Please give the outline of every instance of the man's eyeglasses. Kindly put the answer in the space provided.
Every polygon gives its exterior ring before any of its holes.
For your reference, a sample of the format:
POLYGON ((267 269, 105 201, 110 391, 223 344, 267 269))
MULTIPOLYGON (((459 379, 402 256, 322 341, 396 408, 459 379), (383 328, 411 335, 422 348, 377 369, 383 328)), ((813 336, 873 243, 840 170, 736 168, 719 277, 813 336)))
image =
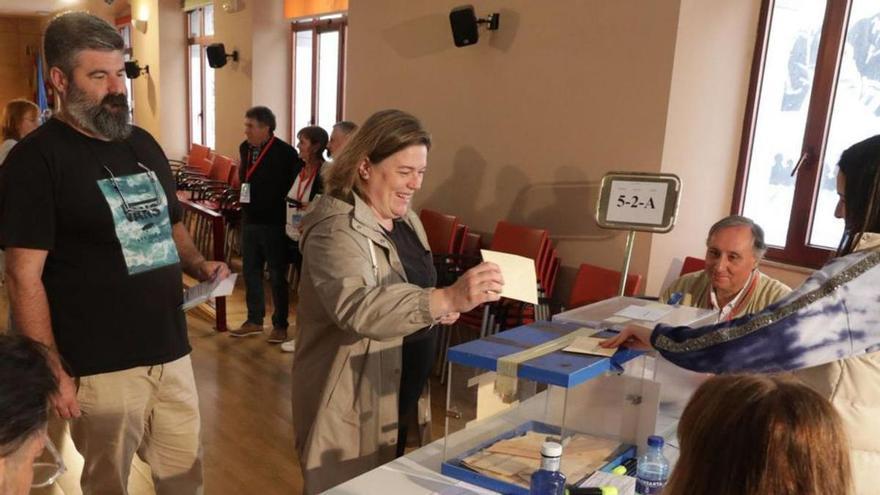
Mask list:
POLYGON ((37 488, 49 486, 53 484, 60 476, 66 472, 66 468, 61 455, 50 439, 46 435, 45 440, 45 449, 44 454, 39 457, 44 460, 33 463, 33 474, 32 487, 37 488))

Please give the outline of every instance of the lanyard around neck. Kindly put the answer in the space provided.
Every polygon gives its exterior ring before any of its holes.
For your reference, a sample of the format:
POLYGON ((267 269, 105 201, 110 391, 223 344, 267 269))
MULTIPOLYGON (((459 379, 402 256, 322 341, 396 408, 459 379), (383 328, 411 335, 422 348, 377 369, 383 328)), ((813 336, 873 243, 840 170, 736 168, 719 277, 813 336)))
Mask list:
POLYGON ((245 182, 247 182, 261 162, 270 147, 271 147, 275 140, 275 136, 272 136, 261 152, 256 160, 249 167, 246 172, 245 182))
POLYGON ((295 199, 301 204, 306 190, 307 190, 312 183, 316 176, 320 166, 317 166, 309 177, 304 181, 305 166, 302 170, 299 175, 299 182, 296 197, 295 199))

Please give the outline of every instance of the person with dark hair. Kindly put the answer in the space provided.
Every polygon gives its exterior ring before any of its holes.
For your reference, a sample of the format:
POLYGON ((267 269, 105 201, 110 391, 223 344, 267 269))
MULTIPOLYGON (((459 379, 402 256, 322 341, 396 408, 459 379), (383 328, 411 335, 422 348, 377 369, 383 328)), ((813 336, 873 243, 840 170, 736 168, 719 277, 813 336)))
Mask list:
POLYGON ((26 495, 32 486, 48 486, 63 473, 63 465, 46 434, 51 396, 58 392, 58 383, 47 362, 46 349, 36 342, 25 337, 0 334, 0 495, 26 495), (34 478, 33 463, 45 447, 56 456, 56 470, 44 473, 44 478, 34 478))
MULTIPOLYGON (((328 142, 328 135, 323 128, 316 126, 309 126, 300 130, 297 134, 298 141, 297 148, 304 165, 297 175, 293 185, 287 195, 286 232, 289 239, 288 244, 289 261, 294 265, 298 274, 301 268, 302 256, 298 243, 301 233, 301 223, 309 205, 315 197, 323 193, 323 182, 321 178, 321 170, 325 162, 324 155, 328 142)), ((282 343, 281 348, 282 352, 295 352, 295 338, 282 343)))
POLYGON ((358 126, 354 123, 350 121, 341 121, 334 124, 327 147, 328 154, 331 158, 337 156, 352 134, 357 130, 358 126))
POLYGON ((710 309, 717 311, 716 321, 723 321, 758 311, 779 300, 792 290, 787 286, 763 273, 757 268, 767 249, 762 228, 750 219, 742 216, 731 215, 717 222, 710 228, 706 243, 706 265, 704 270, 683 275, 662 291, 659 297, 660 302, 710 309))
POLYGON ((801 286, 776 303, 757 313, 714 325, 695 328, 658 325, 653 329, 630 324, 615 337, 604 342, 603 347, 625 346, 644 349, 655 348, 672 363, 694 371, 720 373, 740 371, 761 372, 797 371, 797 376, 834 404, 849 435, 856 495, 874 494, 880 482, 880 383, 880 307, 876 290, 880 283, 880 136, 874 136, 850 147, 841 154, 837 182, 840 199, 835 214, 846 222, 837 257, 812 274, 801 286))
POLYGON ((83 493, 125 494, 134 452, 149 463, 157 493, 196 494, 202 491, 200 418, 185 317, 180 307, 183 296, 182 271, 199 280, 227 277, 230 269, 222 262, 208 261, 199 253, 182 222, 182 210, 176 198, 174 181, 165 153, 149 133, 131 124, 126 94, 122 38, 113 26, 86 12, 69 12, 56 17, 46 27, 44 42, 49 78, 61 102, 60 112, 17 145, 11 152, 0 176, 0 245, 6 249, 8 293, 17 331, 47 346, 50 365, 60 387, 51 402, 59 417, 70 420, 71 437, 84 460, 81 482, 83 493))
POLYGON ((22 99, 15 99, 8 102, 5 106, 0 124, 1 128, 3 141, 0 145, 0 165, 2 165, 7 155, 14 145, 32 131, 38 127, 40 122, 39 115, 39 107, 31 101, 22 99))
POLYGON ((426 236, 417 214, 410 209, 410 200, 422 185, 431 137, 414 116, 398 110, 383 110, 372 115, 341 152, 335 164, 324 172, 325 191, 303 220, 303 267, 299 286, 298 337, 292 368, 292 408, 295 438, 306 494, 319 493, 395 458, 400 440, 399 425, 419 407, 418 421, 430 424, 429 397, 420 405, 417 398, 423 394, 436 340, 435 323, 453 324, 461 313, 485 302, 498 300, 503 282, 498 266, 485 262, 464 273, 452 286, 435 289, 436 275, 426 236), (415 338, 409 353, 403 340, 407 335, 415 338))
POLYGON ((285 231, 286 196, 303 165, 293 147, 274 135, 276 120, 272 110, 263 106, 257 106, 245 111, 245 140, 239 146, 240 159, 239 176, 241 182, 242 230, 241 237, 243 273, 246 291, 247 319, 240 327, 229 332, 230 337, 245 337, 262 333, 265 314, 265 302, 263 282, 264 265, 268 267, 274 310, 272 317, 272 330, 267 340, 272 344, 284 342, 287 338, 289 302, 289 284, 287 279, 288 257, 288 243, 285 231))
POLYGON ((710 378, 699 387, 689 401, 678 424, 680 455, 663 491, 663 495, 745 495, 749 494, 802 495, 849 494, 852 486, 847 437, 840 416, 825 398, 792 377, 763 375, 722 375, 710 378))

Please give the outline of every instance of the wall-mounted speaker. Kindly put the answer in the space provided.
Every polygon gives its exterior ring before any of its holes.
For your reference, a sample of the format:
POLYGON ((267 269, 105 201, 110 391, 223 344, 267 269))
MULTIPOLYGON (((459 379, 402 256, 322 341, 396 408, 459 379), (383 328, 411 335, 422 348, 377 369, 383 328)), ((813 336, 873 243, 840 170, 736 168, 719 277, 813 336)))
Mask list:
POLYGON ((479 41, 479 33, 478 28, 480 24, 486 24, 488 31, 498 30, 500 14, 494 13, 485 18, 477 18, 473 6, 469 5, 464 5, 453 9, 449 15, 453 38, 455 46, 459 47, 463 47, 475 44, 479 41))
POLYGON ((455 46, 460 47, 468 46, 477 43, 479 39, 478 27, 476 15, 473 7, 469 5, 453 8, 449 15, 453 38, 455 46))
POLYGON ((238 52, 233 50, 232 54, 226 54, 224 43, 217 43, 206 46, 206 54, 210 68, 220 68, 226 65, 228 58, 232 58, 234 61, 238 61, 238 52))
POLYGON ((124 64, 125 71, 127 78, 131 79, 135 79, 143 73, 149 74, 149 64, 142 68, 135 59, 129 61, 125 61, 124 64))

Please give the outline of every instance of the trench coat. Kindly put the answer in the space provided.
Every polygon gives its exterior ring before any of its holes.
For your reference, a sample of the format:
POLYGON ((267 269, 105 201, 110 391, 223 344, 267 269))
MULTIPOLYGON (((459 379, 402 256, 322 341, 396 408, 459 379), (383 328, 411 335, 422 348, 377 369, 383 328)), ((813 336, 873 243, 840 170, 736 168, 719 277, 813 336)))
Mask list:
MULTIPOLYGON (((300 458, 306 494, 319 493, 395 458, 396 449, 402 337, 435 323, 429 311, 429 300, 432 288, 424 289, 407 282, 406 273, 393 243, 385 236, 371 208, 355 194, 343 199, 325 195, 320 197, 303 220, 303 231, 300 243, 304 256, 299 288, 300 301, 297 318, 299 335, 293 360, 292 379, 292 405, 295 446, 300 458)), ((428 252, 427 238, 417 215, 409 210, 404 219, 413 229, 428 252)), ((422 433, 429 431, 430 409, 424 393, 418 405, 422 433)))

